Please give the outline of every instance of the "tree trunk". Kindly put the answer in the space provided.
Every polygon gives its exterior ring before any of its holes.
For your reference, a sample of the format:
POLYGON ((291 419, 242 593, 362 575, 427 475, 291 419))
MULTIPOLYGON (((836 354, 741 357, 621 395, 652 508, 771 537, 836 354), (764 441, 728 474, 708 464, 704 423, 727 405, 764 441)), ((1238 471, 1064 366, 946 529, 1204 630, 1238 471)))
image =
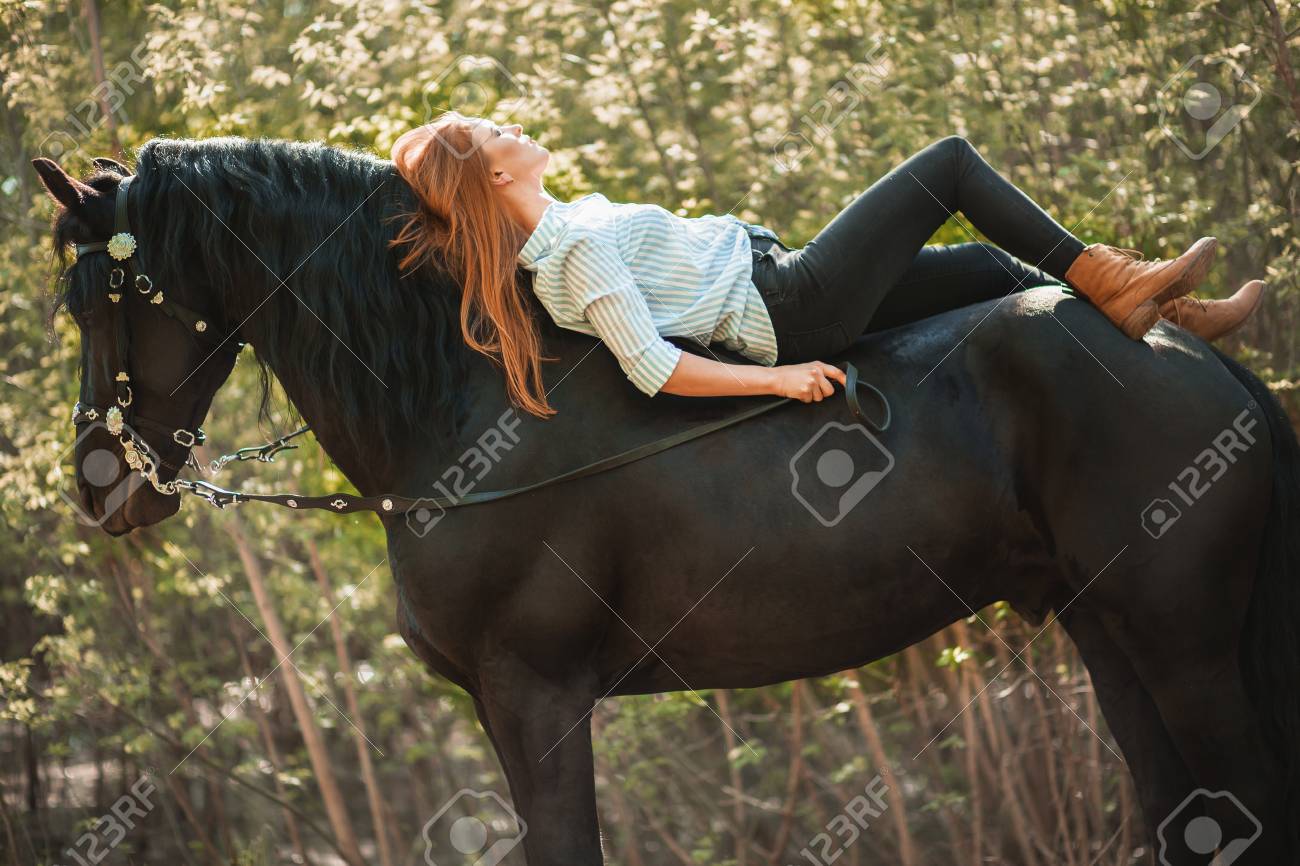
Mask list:
MULTIPOLYGON (((331 615, 329 623, 340 672, 347 711, 351 715, 355 746, 371 815, 381 866, 394 866, 384 815, 384 807, 370 754, 371 746, 366 734, 365 721, 361 713, 354 685, 354 672, 339 619, 331 615)), ((338 606, 333 588, 327 576, 314 540, 307 538, 306 545, 312 569, 327 605, 333 610, 338 606)))
POLYGON ((895 795, 890 813, 897 839, 900 866, 917 866, 918 860, 915 846, 908 823, 904 788, 898 775, 892 772, 880 733, 861 685, 857 670, 845 672, 850 682, 849 691, 858 725, 866 741, 872 762, 883 777, 887 779, 895 795))
MULTIPOLYGON (((254 697, 247 705, 258 727, 273 773, 274 790, 279 797, 287 801, 288 793, 280 776, 283 766, 282 757, 275 743, 274 735, 268 717, 254 697)), ((246 631, 235 612, 227 608, 228 619, 235 642, 243 671, 250 682, 255 681, 256 677, 244 646, 244 638, 246 631)), ((297 822, 291 810, 282 807, 282 811, 287 833, 294 850, 305 864, 310 864, 297 822)))
POLYGON ((745 842, 746 815, 744 801, 744 787, 740 769, 732 759, 732 754, 738 746, 734 729, 734 722, 730 706, 729 695, 727 689, 720 689, 715 692, 719 714, 724 721, 723 736, 727 751, 726 758, 730 781, 733 792, 733 809, 736 835, 735 854, 737 866, 747 866, 748 854, 748 846, 745 842))
POLYGON ((365 866, 341 791, 335 778, 323 738, 315 722, 296 668, 289 657, 294 648, 287 638, 284 628, 268 594, 260 564, 244 536, 236 515, 230 514, 224 524, 227 532, 235 543, 257 606, 267 630, 267 635, 281 663, 276 668, 280 673, 302 736, 324 804, 328 819, 341 851, 351 866, 365 866))
POLYGON ((100 35, 99 14, 95 0, 83 0, 83 8, 88 27, 91 59, 94 77, 97 85, 95 89, 98 103, 108 130, 115 158, 123 158, 123 153, 118 134, 116 116, 110 106, 106 90, 109 85, 106 72, 100 35))

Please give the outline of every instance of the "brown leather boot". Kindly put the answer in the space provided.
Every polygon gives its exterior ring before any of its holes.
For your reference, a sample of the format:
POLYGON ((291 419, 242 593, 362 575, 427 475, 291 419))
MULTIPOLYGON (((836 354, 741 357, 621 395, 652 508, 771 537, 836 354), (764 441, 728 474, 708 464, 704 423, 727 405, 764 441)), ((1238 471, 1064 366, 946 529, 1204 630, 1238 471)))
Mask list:
POLYGON ((1160 305, 1161 316, 1208 342, 1216 340, 1234 332, 1251 316, 1261 303, 1266 283, 1260 280, 1252 280, 1244 284, 1231 298, 1220 300, 1203 300, 1179 297, 1160 305))
POLYGON ((1089 245, 1072 263, 1065 276, 1067 282, 1090 300, 1124 333, 1132 339, 1139 339, 1160 319, 1159 304, 1188 293, 1203 280, 1212 264, 1217 247, 1217 239, 1203 236, 1176 259, 1141 261, 1141 252, 1099 244, 1089 245))

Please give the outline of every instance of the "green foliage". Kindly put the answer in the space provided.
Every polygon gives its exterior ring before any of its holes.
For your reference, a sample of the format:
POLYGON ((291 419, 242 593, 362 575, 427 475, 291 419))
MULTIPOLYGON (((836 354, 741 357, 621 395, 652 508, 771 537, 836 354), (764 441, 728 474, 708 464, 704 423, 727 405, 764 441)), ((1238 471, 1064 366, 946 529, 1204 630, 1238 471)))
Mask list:
MULTIPOLYGON (((0 238, 0 524, 0 811, 20 862, 51 861, 148 767, 200 805, 196 827, 173 790, 162 791, 136 862, 203 862, 212 844, 236 864, 284 863, 289 847, 279 807, 234 778, 274 795, 319 826, 327 826, 313 774, 238 554, 221 515, 190 504, 171 522, 117 541, 73 521, 57 490, 68 482, 69 407, 76 397, 76 331, 64 317, 49 325, 51 273, 47 224, 52 208, 28 162, 58 144, 64 167, 84 172, 91 157, 137 146, 152 137, 238 135, 322 140, 384 153, 401 132, 447 106, 519 121, 554 153, 547 188, 562 198, 599 188, 613 200, 655 202, 684 215, 729 212, 776 229, 790 245, 806 241, 872 180, 936 137, 965 134, 990 161, 1081 237, 1168 256, 1199 235, 1216 234, 1225 246, 1212 292, 1222 294, 1259 275, 1272 286, 1266 308, 1234 347, 1255 369, 1277 380, 1298 380, 1300 97, 1284 77, 1266 3, 1240 8, 1200 2, 884 4, 846 0, 779 0, 771 5, 489 0, 478 5, 285 0, 246 5, 213 0, 97 4, 104 69, 120 83, 110 120, 95 105, 97 77, 85 4, 0 0, 3 234, 0 238), (1237 129, 1203 159, 1189 159, 1159 127, 1162 107, 1184 135, 1194 127, 1159 90, 1195 54, 1232 63, 1259 87, 1260 99, 1237 129), (454 104, 466 76, 452 65, 464 53, 494 58, 528 97, 519 106, 454 104), (780 171, 774 149, 796 132, 813 144, 798 164, 780 171), (20 768, 36 762, 38 818, 14 823, 29 788, 20 768)), ((851 682, 830 676, 806 685, 801 727, 794 728, 790 685, 729 694, 729 737, 716 692, 607 700, 597 709, 596 767, 612 857, 637 843, 646 863, 669 862, 665 836, 702 864, 756 858, 782 826, 793 757, 803 765, 787 855, 796 853, 874 775, 851 682)), ((375 520, 247 508, 239 516, 295 650, 292 657, 363 836, 373 839, 335 652, 306 549, 314 543, 339 601, 355 689, 382 788, 394 793, 389 820, 397 851, 419 858, 419 826, 460 786, 506 789, 466 695, 424 670, 397 635, 383 535, 375 520)), ((939 735, 905 785, 916 838, 936 858, 955 845, 950 817, 970 818, 967 733, 948 728, 959 676, 979 687, 999 644, 974 620, 965 639, 946 633, 925 647, 925 666, 890 658, 856 671, 890 760, 908 757, 939 735)), ((232 466, 221 481, 267 489, 341 489, 347 482, 312 443, 253 473, 232 466)), ((254 372, 241 361, 206 424, 214 452, 247 443, 257 428, 254 372)), ((1000 683, 985 696, 1008 731, 1036 731, 1049 709, 1000 683)), ((1031 734, 985 742, 993 764, 1061 760, 1035 751, 1031 734)), ((1086 692, 1086 679, 1073 655, 1040 668, 1086 692)), ((1059 736, 1084 750, 1091 740, 1067 714, 1052 714, 1059 736)), ((1002 636, 1020 628, 1002 604, 981 615, 1002 636)), ((935 242, 970 241, 967 220, 950 220, 935 242)), ((1108 792, 1101 839, 1125 821, 1108 792)), ((1283 32, 1300 26, 1295 2, 1277 2, 1283 32)), ((1120 763, 1103 750, 1091 772, 1119 778, 1120 763)), ((330 843, 302 822, 307 847, 319 856, 330 843)), ((983 821, 1005 829, 1007 815, 986 806, 983 821)), ((893 851, 884 823, 871 843, 893 851)), ((291 422, 282 400, 279 430, 291 422)))

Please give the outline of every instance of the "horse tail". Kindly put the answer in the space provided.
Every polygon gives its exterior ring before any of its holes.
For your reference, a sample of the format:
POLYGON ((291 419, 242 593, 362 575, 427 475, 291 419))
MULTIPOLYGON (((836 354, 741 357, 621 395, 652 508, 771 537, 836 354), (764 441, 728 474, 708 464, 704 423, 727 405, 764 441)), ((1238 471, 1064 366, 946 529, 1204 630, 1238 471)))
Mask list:
POLYGON ((1240 663, 1250 699, 1259 711, 1267 741, 1282 769, 1285 786, 1285 808, 1293 851, 1300 851, 1300 633, 1300 442, 1282 404, 1263 382, 1242 365, 1216 350, 1221 361, 1250 394, 1266 421, 1272 445, 1272 496, 1258 562, 1258 570, 1241 642, 1240 663))

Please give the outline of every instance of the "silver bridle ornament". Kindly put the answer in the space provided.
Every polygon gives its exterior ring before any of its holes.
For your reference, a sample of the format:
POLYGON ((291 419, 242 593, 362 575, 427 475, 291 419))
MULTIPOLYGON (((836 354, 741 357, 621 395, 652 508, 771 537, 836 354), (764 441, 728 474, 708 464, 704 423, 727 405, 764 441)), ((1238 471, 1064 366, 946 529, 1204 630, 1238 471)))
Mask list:
POLYGON ((118 261, 127 261, 135 252, 138 243, 130 232, 118 232, 109 239, 106 250, 111 257, 118 261))
MULTIPOLYGON (((77 244, 75 251, 78 259, 85 254, 104 251, 118 264, 110 270, 108 298, 113 305, 121 304, 128 267, 132 272, 135 289, 152 304, 162 307, 164 312, 187 325, 194 323, 194 330, 202 334, 207 330, 207 323, 202 317, 182 306, 166 300, 162 291, 156 291, 150 277, 144 273, 135 257, 138 250, 138 241, 130 229, 127 207, 127 191, 136 176, 132 175, 121 179, 115 201, 114 232, 107 241, 77 244)), ((73 411, 73 423, 95 422, 103 411, 105 430, 117 439, 123 450, 123 458, 129 468, 145 477, 154 489, 169 496, 193 483, 180 480, 162 482, 157 474, 161 466, 166 465, 157 451, 126 422, 134 396, 128 371, 124 369, 115 374, 116 404, 101 409, 77 403, 73 411)), ((194 431, 162 425, 143 417, 134 418, 131 424, 145 424, 170 437, 171 441, 187 450, 178 472, 186 466, 201 470, 192 449, 206 439, 200 427, 194 431)), ((123 344, 119 342, 120 361, 125 366, 128 362, 123 344)), ((208 340, 223 348, 229 340, 208 340)), ((243 343, 237 343, 233 351, 237 353, 243 343)))

